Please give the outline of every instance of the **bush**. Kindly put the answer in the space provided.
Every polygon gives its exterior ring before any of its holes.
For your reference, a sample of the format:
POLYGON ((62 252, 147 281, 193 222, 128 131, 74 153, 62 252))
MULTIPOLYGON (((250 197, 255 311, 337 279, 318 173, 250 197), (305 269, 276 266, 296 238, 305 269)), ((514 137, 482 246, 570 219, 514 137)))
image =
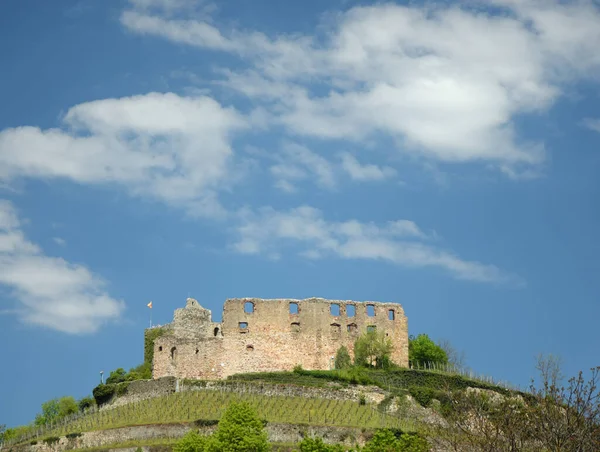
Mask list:
POLYGON ((95 400, 97 405, 100 406, 106 403, 111 400, 114 395, 116 391, 116 385, 108 384, 102 384, 93 389, 93 396, 95 400))
POLYGON ((371 440, 367 442, 362 450, 364 452, 425 452, 429 451, 429 444, 425 439, 417 434, 411 433, 402 433, 401 431, 393 429, 381 429, 376 432, 371 440))
POLYGON ((335 369, 347 369, 351 367, 352 363, 350 355, 347 348, 344 345, 337 350, 335 358, 335 369))
POLYGON ((79 407, 79 411, 84 411, 96 405, 96 402, 93 397, 89 396, 88 396, 81 398, 77 404, 79 407))
POLYGON ((193 430, 182 437, 173 447, 173 452, 205 452, 207 444, 208 437, 200 435, 200 434, 193 430))
POLYGON ((319 437, 315 438, 310 438, 306 437, 299 444, 300 452, 344 452, 345 448, 340 445, 328 445, 323 442, 322 438, 319 437))
POLYGON ((123 382, 127 380, 127 372, 122 368, 118 368, 118 369, 111 371, 109 376, 106 380, 106 384, 115 384, 123 382))
POLYGON ((82 433, 76 432, 72 433, 69 433, 64 436, 69 439, 74 439, 82 436, 82 433))
POLYGON ((51 446, 60 441, 60 437, 48 437, 43 440, 43 442, 50 446, 51 446))

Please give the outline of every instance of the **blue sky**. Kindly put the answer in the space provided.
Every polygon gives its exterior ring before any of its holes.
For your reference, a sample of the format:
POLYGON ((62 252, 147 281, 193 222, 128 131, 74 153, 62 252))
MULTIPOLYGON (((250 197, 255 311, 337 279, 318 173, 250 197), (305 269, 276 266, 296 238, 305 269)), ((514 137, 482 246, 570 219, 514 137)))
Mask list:
POLYGON ((149 322, 148 301, 154 301, 154 323, 166 323, 190 295, 220 318, 223 300, 232 297, 317 297, 401 302, 408 316, 410 333, 450 340, 476 371, 525 387, 534 373, 534 356, 541 352, 561 355, 566 375, 598 365, 600 217, 600 52, 600 6, 590 1, 525 0, 377 3, 350 1, 279 2, 268 0, 216 2, 188 0, 60 1, 8 0, 0 4, 0 338, 4 346, 0 379, 0 422, 13 426, 31 421, 43 401, 63 395, 86 396, 99 381, 99 371, 133 367, 143 360, 143 330, 149 322))

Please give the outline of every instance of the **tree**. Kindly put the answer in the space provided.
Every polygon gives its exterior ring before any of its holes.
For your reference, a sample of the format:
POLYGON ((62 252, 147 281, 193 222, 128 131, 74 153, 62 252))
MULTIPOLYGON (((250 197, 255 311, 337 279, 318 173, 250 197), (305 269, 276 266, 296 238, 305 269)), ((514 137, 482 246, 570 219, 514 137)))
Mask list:
POLYGON ((345 346, 341 346, 337 351, 335 358, 335 369, 347 369, 352 366, 352 362, 348 350, 345 346))
POLYGON ((354 347, 354 362, 356 366, 383 368, 388 367, 391 363, 390 359, 393 348, 392 342, 383 332, 379 333, 375 331, 368 331, 356 340, 354 347))
POLYGON ((447 356, 448 360, 448 364, 460 369, 465 367, 466 358, 464 351, 458 351, 447 339, 443 339, 438 341, 437 345, 444 350, 447 356))
POLYGON ((409 361, 414 364, 431 363, 435 363, 444 364, 448 363, 448 357, 445 351, 441 347, 431 340, 427 334, 419 334, 415 339, 414 335, 409 337, 409 361))
POLYGON ((79 407, 75 399, 71 396, 64 396, 66 397, 56 398, 42 403, 42 412, 36 415, 34 422, 38 426, 47 424, 51 422, 55 422, 67 416, 79 412, 79 407))
POLYGON ((207 447, 207 451, 212 452, 241 452, 245 451, 258 452, 265 452, 271 450, 263 423, 258 417, 255 411, 248 403, 241 402, 239 403, 231 403, 220 420, 217 429, 208 442, 207 447))
POLYGON ((586 380, 581 370, 577 376, 569 379, 566 387, 561 384, 563 378, 560 368, 560 359, 552 355, 547 356, 539 355, 537 361, 536 368, 540 372, 541 384, 539 389, 532 380, 530 391, 535 400, 530 405, 530 415, 538 421, 533 424, 532 436, 549 450, 572 451, 591 451, 600 450, 600 392, 598 386, 600 382, 600 366, 590 369, 590 377, 586 380))

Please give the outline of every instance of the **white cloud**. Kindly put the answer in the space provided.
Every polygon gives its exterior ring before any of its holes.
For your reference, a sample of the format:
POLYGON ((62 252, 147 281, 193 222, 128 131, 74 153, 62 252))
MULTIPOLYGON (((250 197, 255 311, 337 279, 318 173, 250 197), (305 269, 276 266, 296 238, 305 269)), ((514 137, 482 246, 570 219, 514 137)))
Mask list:
POLYGON ((348 173, 353 180, 360 181, 379 181, 391 178, 396 175, 396 171, 392 168, 386 166, 382 167, 372 164, 361 164, 355 157, 348 153, 345 153, 341 155, 343 169, 348 173))
POLYGON ((591 118, 587 118, 583 120, 583 126, 589 128, 587 129, 593 130, 597 132, 600 132, 600 118, 598 119, 591 118))
POLYGON ((222 32, 215 25, 199 20, 177 21, 136 10, 123 12, 122 21, 132 31, 157 35, 180 43, 236 53, 249 60, 251 70, 226 72, 226 84, 272 109, 274 123, 284 124, 291 133, 326 139, 362 141, 373 135, 384 134, 394 139, 398 150, 446 162, 482 161, 491 163, 514 177, 529 177, 546 158, 543 143, 526 142, 516 134, 513 123, 515 116, 546 110, 560 94, 562 83, 596 75, 600 66, 600 26, 600 10, 591 1, 583 0, 566 3, 555 0, 494 0, 495 5, 507 7, 509 14, 494 15, 477 6, 477 1, 451 6, 403 6, 388 4, 353 8, 330 19, 327 36, 279 36, 272 39, 259 32, 222 32))
POLYGON ((118 319, 124 308, 124 304, 110 297, 105 290, 105 283, 84 266, 70 263, 60 258, 46 256, 38 246, 27 240, 20 228, 20 223, 12 204, 0 199, 0 284, 12 289, 12 295, 21 303, 16 313, 24 323, 40 325, 63 332, 75 334, 95 332, 104 323, 118 319))
POLYGON ((66 246, 66 240, 62 238, 58 237, 53 237, 53 240, 57 245, 62 246, 66 246))
POLYGON ((145 196, 185 208, 189 213, 197 215, 216 215, 222 213, 215 191, 230 175, 232 152, 229 141, 231 133, 245 126, 245 122, 235 110, 224 108, 217 102, 207 97, 189 98, 171 94, 150 93, 145 95, 116 99, 107 99, 85 103, 72 107, 63 118, 65 128, 42 130, 33 126, 7 129, 0 132, 0 182, 23 177, 33 177, 45 179, 61 178, 88 184, 118 184, 125 187, 132 196, 145 196))
POLYGON ((283 212, 266 208, 257 213, 246 210, 240 213, 240 223, 236 230, 239 240, 232 245, 235 251, 244 254, 265 254, 278 255, 280 249, 292 246, 301 256, 313 259, 335 256, 345 259, 359 259, 382 260, 409 267, 436 267, 444 269, 459 279, 486 282, 501 282, 515 279, 494 266, 461 259, 452 253, 438 248, 429 243, 429 237, 413 221, 401 220, 379 225, 351 220, 343 222, 328 222, 319 210, 306 206, 298 208, 283 212))
POLYGON ((273 158, 278 162, 269 168, 272 175, 276 180, 275 185, 279 188, 288 192, 292 192, 297 191, 294 182, 310 179, 314 181, 320 187, 330 189, 334 188, 335 182, 334 166, 324 158, 304 146, 294 143, 289 142, 283 144, 281 153, 273 158))

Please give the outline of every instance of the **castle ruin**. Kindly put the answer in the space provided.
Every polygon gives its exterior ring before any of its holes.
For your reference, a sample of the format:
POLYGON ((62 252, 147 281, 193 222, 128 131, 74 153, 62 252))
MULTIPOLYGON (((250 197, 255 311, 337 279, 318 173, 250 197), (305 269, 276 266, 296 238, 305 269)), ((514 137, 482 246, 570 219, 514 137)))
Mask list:
POLYGON ((361 334, 370 330, 382 331, 390 338, 394 347, 391 359, 400 366, 408 366, 408 334, 407 319, 401 305, 396 303, 362 302, 311 298, 302 300, 242 298, 225 300, 222 322, 213 322, 211 311, 202 307, 195 299, 187 298, 186 307, 175 310, 173 322, 162 327, 162 334, 154 340, 153 379, 169 376, 193 379, 221 379, 237 373, 279 371, 291 371, 297 364, 306 369, 333 369, 335 353, 342 346, 346 346, 352 356, 354 342, 361 334))

